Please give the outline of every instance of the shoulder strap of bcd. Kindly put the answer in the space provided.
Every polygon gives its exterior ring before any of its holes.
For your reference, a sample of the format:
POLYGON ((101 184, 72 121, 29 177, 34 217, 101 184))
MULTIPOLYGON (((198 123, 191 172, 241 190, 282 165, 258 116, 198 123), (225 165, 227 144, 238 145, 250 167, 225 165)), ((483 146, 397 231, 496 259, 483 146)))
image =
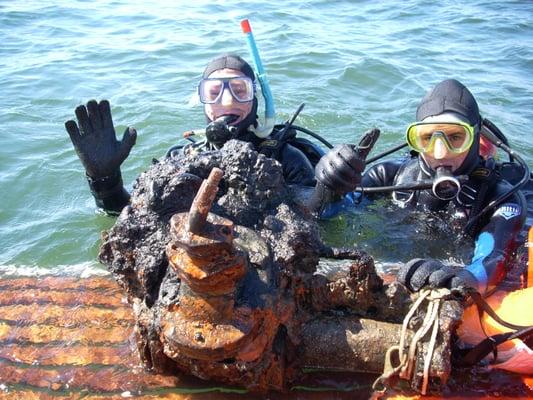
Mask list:
POLYGON ((469 295, 477 306, 480 323, 486 338, 468 351, 466 354, 455 362, 461 366, 470 366, 476 364, 492 352, 495 360, 497 357, 497 346, 507 341, 515 339, 521 339, 528 347, 533 347, 533 326, 524 326, 512 324, 501 319, 496 313, 478 292, 473 291, 469 295), (482 318, 485 312, 493 319, 501 325, 511 329, 513 331, 490 336, 486 335, 483 325, 482 318))

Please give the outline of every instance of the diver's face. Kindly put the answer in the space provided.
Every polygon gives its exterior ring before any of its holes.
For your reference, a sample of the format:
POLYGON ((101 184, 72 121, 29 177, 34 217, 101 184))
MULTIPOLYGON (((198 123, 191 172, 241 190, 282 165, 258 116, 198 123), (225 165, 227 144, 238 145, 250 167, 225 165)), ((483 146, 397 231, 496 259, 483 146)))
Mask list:
MULTIPOLYGON (((253 105, 253 101, 242 103, 237 101, 230 92, 229 88, 225 88, 221 98, 217 103, 211 104, 205 104, 204 107, 205 113, 210 120, 213 121, 225 115, 235 115, 239 117, 230 125, 237 124, 247 117, 251 112, 253 105)), ((216 70, 207 77, 210 78, 223 78, 247 76, 239 70, 226 68, 224 69, 216 70)))
POLYGON ((431 169, 435 170, 440 167, 445 167, 451 170, 452 173, 456 171, 462 164, 466 158, 469 150, 467 150, 461 153, 454 153, 448 150, 448 148, 441 138, 436 138, 436 140, 432 150, 421 154, 426 163, 431 169))

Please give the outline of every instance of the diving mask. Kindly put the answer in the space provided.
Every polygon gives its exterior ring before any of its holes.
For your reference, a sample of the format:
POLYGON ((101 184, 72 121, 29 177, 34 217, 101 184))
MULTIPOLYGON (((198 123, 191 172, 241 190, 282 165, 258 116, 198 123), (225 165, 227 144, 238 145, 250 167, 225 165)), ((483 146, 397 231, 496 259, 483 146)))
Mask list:
POLYGON ((424 153, 433 151, 436 140, 441 140, 449 151, 453 153, 462 153, 468 150, 472 146, 474 138, 474 127, 468 124, 460 122, 417 122, 410 125, 407 129, 406 136, 407 142, 413 150, 424 153))
POLYGON ((244 103, 252 101, 255 93, 255 84, 248 76, 240 76, 238 77, 216 78, 206 78, 201 80, 198 86, 198 93, 200 101, 204 104, 213 104, 219 102, 221 99, 225 89, 229 89, 230 93, 237 102, 244 103))

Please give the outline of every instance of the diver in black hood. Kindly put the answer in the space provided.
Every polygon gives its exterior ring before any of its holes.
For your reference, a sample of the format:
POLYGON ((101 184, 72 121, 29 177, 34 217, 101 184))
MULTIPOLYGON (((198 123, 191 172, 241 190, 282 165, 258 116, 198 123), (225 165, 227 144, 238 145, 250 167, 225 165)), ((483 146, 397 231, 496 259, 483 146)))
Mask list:
MULTIPOLYGON (((283 168, 283 173, 286 183, 310 186, 315 186, 313 166, 305 154, 299 149, 286 142, 277 140, 279 131, 284 129, 284 125, 275 125, 270 135, 265 138, 257 136, 255 132, 258 124, 257 117, 258 100, 256 94, 254 72, 250 65, 239 56, 231 54, 224 54, 210 61, 204 71, 202 79, 198 86, 198 98, 204 105, 204 111, 208 124, 205 132, 206 140, 189 147, 213 149, 219 148, 230 139, 236 139, 252 143, 255 149, 279 161, 283 168), (275 151, 268 146, 275 143, 275 151)), ((171 149, 169 155, 174 154, 171 149)))
MULTIPOLYGON (((256 95, 254 71, 250 65, 239 56, 230 54, 225 54, 210 61, 198 86, 198 96, 203 105, 208 124, 205 132, 207 141, 197 142, 186 147, 182 145, 171 148, 167 153, 168 158, 181 151, 199 151, 219 148, 230 139, 236 139, 252 143, 256 149, 277 160, 282 164, 285 181, 289 184, 314 186, 315 182, 313 165, 302 151, 282 140, 276 140, 276 136, 285 125, 276 125, 268 138, 261 138, 256 135, 258 101, 256 95), (267 144, 275 143, 271 150, 267 144)), ((124 187, 121 175, 120 166, 127 157, 136 140, 137 131, 129 126, 124 133, 122 140, 117 140, 111 114, 109 102, 104 99, 99 103, 92 99, 87 104, 78 106, 75 111, 77 122, 70 120, 64 124, 85 170, 89 186, 98 207, 111 214, 118 214, 129 201, 130 196, 124 187)))
POLYGON ((455 268, 432 259, 415 259, 403 265, 398 277, 410 290, 417 291, 425 286, 436 287, 473 287, 483 294, 490 293, 506 274, 506 265, 517 245, 516 238, 524 223, 526 210, 524 197, 521 193, 512 190, 512 186, 498 175, 492 157, 485 160, 480 156, 480 134, 482 122, 477 103, 470 91, 459 81, 451 79, 439 83, 427 93, 418 106, 416 114, 416 122, 408 126, 405 139, 413 151, 413 157, 406 160, 385 161, 374 165, 361 176, 364 167, 357 149, 349 145, 338 146, 329 152, 321 159, 316 168, 316 176, 318 183, 335 195, 344 195, 354 190, 359 186, 368 192, 380 188, 392 188, 393 201, 403 206, 429 210, 451 210, 456 214, 462 214, 467 222, 464 230, 476 239, 474 256, 470 265, 460 268, 455 268), (416 189, 417 183, 433 181, 430 187, 416 189))
POLYGON ((238 55, 226 54, 215 58, 209 62, 204 71, 198 87, 198 98, 204 105, 204 111, 208 125, 206 129, 207 140, 206 145, 213 148, 221 147, 227 140, 234 139, 252 142, 259 140, 248 128, 257 126, 257 114, 258 102, 255 87, 255 74, 251 66, 238 55))

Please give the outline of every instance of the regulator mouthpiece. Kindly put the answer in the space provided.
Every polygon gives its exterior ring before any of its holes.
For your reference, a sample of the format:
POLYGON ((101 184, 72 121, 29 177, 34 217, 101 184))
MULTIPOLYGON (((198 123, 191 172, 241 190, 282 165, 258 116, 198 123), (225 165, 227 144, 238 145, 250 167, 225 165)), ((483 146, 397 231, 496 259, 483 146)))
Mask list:
POLYGON ((220 147, 229 140, 233 138, 236 128, 228 125, 238 119, 238 116, 234 115, 226 115, 219 118, 212 122, 207 126, 205 131, 206 137, 208 142, 213 143, 215 146, 220 147))
POLYGON ((461 184, 459 180, 455 177, 453 175, 450 168, 444 167, 439 167, 436 171, 436 175, 432 187, 432 191, 434 195, 438 198, 442 200, 451 200, 457 196, 461 188, 461 184))

